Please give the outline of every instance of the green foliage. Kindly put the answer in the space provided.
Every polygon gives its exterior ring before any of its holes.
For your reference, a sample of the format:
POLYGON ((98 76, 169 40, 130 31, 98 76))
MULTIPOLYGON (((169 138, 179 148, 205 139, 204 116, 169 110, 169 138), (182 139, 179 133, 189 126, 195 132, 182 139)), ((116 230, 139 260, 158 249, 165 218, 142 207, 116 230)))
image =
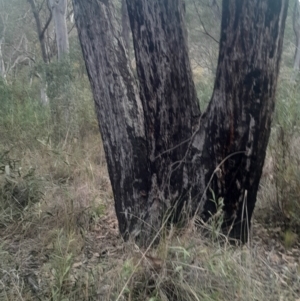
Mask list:
POLYGON ((223 198, 216 199, 214 191, 210 190, 212 195, 212 199, 210 201, 214 203, 216 207, 216 213, 211 216, 206 226, 208 227, 210 236, 213 241, 217 241, 219 239, 222 232, 222 227, 224 219, 224 213, 223 209, 224 205, 224 201, 223 198))
POLYGON ((6 226, 8 222, 21 217, 24 211, 28 210, 30 206, 40 201, 43 197, 41 181, 35 175, 35 170, 31 168, 25 172, 23 172, 18 160, 13 160, 8 156, 9 152, 5 152, 0 155, 0 219, 0 226, 6 226))
POLYGON ((299 200, 300 196, 300 156, 299 152, 300 142, 300 104, 299 100, 300 94, 300 86, 290 82, 290 80, 280 80, 277 96, 277 103, 272 132, 269 145, 269 156, 273 166, 271 173, 272 184, 274 185, 273 204, 275 211, 281 213, 282 221, 288 226, 300 230, 300 204, 299 200))
POLYGON ((51 300, 56 301, 68 300, 68 298, 64 299, 63 295, 69 293, 68 288, 70 279, 69 278, 70 271, 73 263, 73 258, 72 247, 74 243, 74 239, 72 234, 66 236, 62 230, 57 233, 57 237, 54 248, 54 252, 51 256, 51 261, 53 278, 54 281, 51 293, 51 300))
POLYGON ((47 94, 50 99, 54 99, 63 95, 71 86, 71 82, 75 79, 72 78, 73 74, 72 69, 72 64, 67 56, 65 59, 58 61, 51 62, 50 64, 44 66, 45 70, 44 71, 46 75, 46 81, 48 85, 47 88, 47 94))
POLYGON ((291 229, 288 229, 282 234, 283 238, 282 236, 283 243, 286 249, 289 249, 295 245, 298 239, 298 235, 294 233, 291 229))
POLYGON ((50 123, 49 116, 49 110, 41 105, 38 100, 34 98, 34 87, 24 86, 19 82, 17 81, 10 85, 0 84, 0 93, 5 96, 0 98, 0 104, 1 108, 0 113, 0 152, 2 147, 12 147, 16 145, 24 144, 27 146, 34 146, 34 138, 49 135, 49 127, 50 123))
POLYGON ((213 76, 207 74, 205 75, 194 75, 195 81, 195 85, 200 104, 201 109, 203 112, 206 108, 211 98, 213 90, 213 76))

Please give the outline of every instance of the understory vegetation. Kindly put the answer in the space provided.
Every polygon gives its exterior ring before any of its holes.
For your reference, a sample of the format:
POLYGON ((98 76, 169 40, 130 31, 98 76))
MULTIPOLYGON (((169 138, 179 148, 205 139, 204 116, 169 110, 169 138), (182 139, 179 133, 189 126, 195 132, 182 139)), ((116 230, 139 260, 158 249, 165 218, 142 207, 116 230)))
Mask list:
MULTIPOLYGON (((140 249, 132 242, 125 242, 120 238, 113 206, 112 193, 92 102, 87 82, 81 85, 76 96, 84 111, 77 110, 78 132, 76 136, 68 137, 57 142, 49 110, 37 102, 31 89, 26 90, 18 85, 9 87, 1 85, 3 100, 0 116, 0 225, 1 231, 0 260, 0 300, 193 300, 296 300, 300 292, 299 242, 300 216, 299 198, 300 194, 299 151, 299 90, 295 84, 290 83, 289 76, 282 72, 277 99, 277 107, 253 225, 251 239, 246 246, 232 246, 220 232, 222 213, 213 218, 209 224, 203 226, 203 231, 195 228, 193 220, 185 230, 165 226, 158 235, 162 238, 158 246, 140 249)), ((211 89, 203 74, 195 74, 196 84, 202 88, 211 89)))

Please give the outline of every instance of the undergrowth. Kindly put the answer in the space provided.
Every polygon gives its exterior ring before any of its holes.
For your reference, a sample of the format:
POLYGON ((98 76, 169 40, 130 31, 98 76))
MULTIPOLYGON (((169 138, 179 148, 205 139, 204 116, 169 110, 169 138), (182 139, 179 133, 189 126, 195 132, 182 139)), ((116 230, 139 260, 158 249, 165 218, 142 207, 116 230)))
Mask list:
MULTIPOLYGON (((79 136, 75 140, 66 137, 57 143, 52 137, 51 115, 47 108, 40 105, 31 90, 20 98, 13 89, 2 87, 7 98, 0 116, 0 242, 0 300, 41 300, 45 301, 88 300, 172 301, 213 300, 295 300, 300 293, 300 275, 299 264, 284 265, 274 250, 257 238, 243 247, 230 245, 220 231, 222 220, 221 208, 205 227, 205 236, 191 222, 187 228, 179 230, 172 226, 167 229, 161 229, 161 240, 157 246, 140 250, 132 241, 125 242, 119 237, 117 221, 114 213, 112 195, 103 151, 91 102, 78 111, 79 136)), ((299 175, 298 170, 298 134, 297 99, 298 91, 288 88, 280 92, 288 100, 279 104, 267 159, 272 159, 272 169, 264 177, 260 193, 264 198, 259 204, 264 208, 273 208, 274 216, 280 212, 285 219, 287 227, 283 231, 282 239, 284 246, 292 246, 296 243, 293 237, 298 220, 299 175)), ((85 97, 83 90, 77 94, 82 101, 85 97)))
POLYGON ((258 204, 261 209, 259 215, 263 223, 268 224, 270 228, 281 227, 281 237, 288 247, 293 246, 300 232, 300 155, 299 151, 300 143, 300 120, 299 116, 300 107, 299 98, 300 92, 299 85, 291 82, 289 73, 283 73, 278 87, 276 109, 267 154, 264 171, 259 194, 260 203, 258 204))

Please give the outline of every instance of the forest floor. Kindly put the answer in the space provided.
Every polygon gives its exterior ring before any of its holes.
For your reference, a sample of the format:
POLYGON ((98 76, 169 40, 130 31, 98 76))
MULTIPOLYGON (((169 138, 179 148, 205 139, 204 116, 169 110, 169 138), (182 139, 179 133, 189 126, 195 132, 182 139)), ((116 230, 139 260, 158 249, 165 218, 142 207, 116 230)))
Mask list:
POLYGON ((287 300, 300 301, 300 240, 297 234, 287 231, 279 224, 265 222, 266 208, 261 200, 256 210, 249 243, 243 246, 234 246, 226 242, 218 230, 212 228, 211 237, 205 238, 192 224, 183 230, 171 229, 164 231, 159 245, 146 250, 138 248, 133 242, 124 242, 119 235, 117 222, 112 201, 112 194, 106 169, 103 151, 99 151, 100 138, 88 137, 85 144, 58 152, 46 144, 37 149, 23 148, 12 152, 11 156, 18 157, 22 153, 22 165, 25 169, 35 162, 36 166, 35 178, 21 178, 22 186, 26 180, 26 189, 35 189, 37 181, 43 189, 43 197, 31 207, 27 206, 18 218, 13 217, 8 214, 0 216, 0 300, 137 300, 159 301, 220 300, 287 300))

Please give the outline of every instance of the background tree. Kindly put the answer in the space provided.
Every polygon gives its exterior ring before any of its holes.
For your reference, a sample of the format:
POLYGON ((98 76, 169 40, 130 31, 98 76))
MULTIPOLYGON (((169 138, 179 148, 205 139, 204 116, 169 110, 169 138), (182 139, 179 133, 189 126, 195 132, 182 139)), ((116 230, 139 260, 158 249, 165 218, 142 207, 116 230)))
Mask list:
POLYGON ((294 60, 294 69, 297 73, 299 71, 300 67, 300 5, 299 0, 295 0, 293 15, 293 27, 296 39, 295 51, 294 60))
POLYGON ((71 73, 71 65, 69 59, 69 34, 72 30, 74 26, 69 18, 72 14, 72 7, 68 6, 68 0, 53 1, 49 0, 28 0, 34 17, 40 47, 43 60, 43 64, 40 63, 36 65, 36 75, 41 79, 41 99, 43 104, 50 103, 50 109, 52 118, 52 122, 55 126, 52 136, 56 142, 72 137, 78 132, 77 126, 75 121, 76 117, 76 110, 72 94, 71 73), (69 29, 67 22, 69 20, 69 29))
POLYGON ((3 58, 2 49, 2 45, 3 45, 5 40, 5 36, 6 26, 7 16, 3 16, 3 14, 0 15, 1 18, 2 26, 1 25, 2 28, 0 36, 0 76, 5 83, 6 81, 6 69, 3 58))
MULTIPOLYGON (((49 43, 49 39, 46 39, 46 33, 52 19, 52 15, 51 11, 48 6, 48 1, 43 1, 40 3, 33 0, 27 0, 30 5, 32 14, 33 14, 35 22, 39 43, 44 64, 48 64, 50 62, 52 54, 51 53, 51 48, 49 43), (44 25, 42 25, 43 21, 42 13, 45 13, 45 5, 46 7, 46 20, 44 25)), ((41 101, 44 105, 48 103, 47 87, 48 87, 45 74, 41 74, 38 72, 35 74, 40 78, 41 82, 41 86, 40 90, 41 96, 41 101)))
POLYGON ((185 0, 186 8, 186 20, 188 31, 188 42, 189 54, 194 77, 194 80, 198 96, 201 101, 200 105, 202 110, 206 108, 211 98, 215 78, 218 59, 221 19, 221 1, 219 0, 214 1, 208 0, 185 0))
POLYGON ((56 37, 57 49, 58 59, 61 60, 65 55, 69 53, 69 48, 68 31, 66 19, 67 15, 67 0, 58 0, 60 1, 49 0, 50 6, 54 21, 56 37))
POLYGON ((16 70, 20 71, 19 67, 31 65, 34 58, 31 52, 30 44, 28 41, 28 36, 30 36, 28 28, 24 28, 24 24, 26 23, 27 19, 26 5, 24 3, 14 0, 10 2, 6 1, 0 1, 0 76, 4 82, 10 84, 15 78, 16 70))
POLYGON ((215 75, 217 63, 220 33, 221 13, 219 5, 217 1, 203 0, 188 0, 186 3, 186 15, 189 31, 189 47, 191 55, 191 63, 194 68, 197 67, 210 70, 211 74, 215 75))
POLYGON ((45 35, 52 18, 51 10, 47 9, 50 13, 47 18, 43 27, 42 22, 41 12, 43 12, 43 8, 47 3, 47 1, 43 1, 40 3, 36 3, 36 1, 34 0, 27 0, 30 5, 32 13, 33 14, 36 25, 37 32, 41 50, 43 60, 46 64, 50 61, 49 52, 49 48, 46 41, 45 35))
POLYGON ((232 237, 246 241, 263 165, 270 130, 277 80, 288 0, 266 1, 247 1, 223 0, 220 52, 214 90, 209 106, 201 116, 195 89, 188 54, 182 1, 164 1, 128 0, 127 4, 133 38, 139 83, 139 93, 131 72, 117 29, 111 1, 102 2, 74 0, 74 12, 80 40, 95 100, 97 114, 107 159, 108 168, 113 189, 120 230, 125 237, 130 233, 146 242, 158 231, 168 210, 176 221, 185 207, 190 214, 197 214, 206 221, 216 210, 216 205, 211 201, 213 192, 217 201, 223 199, 225 219, 223 226, 232 237))
POLYGON ((69 59, 69 36, 67 22, 67 18, 68 4, 67 0, 61 0, 57 1, 49 0, 50 7, 53 17, 56 40, 57 54, 58 62, 53 64, 53 68, 49 73, 51 85, 51 107, 54 123, 57 125, 55 131, 56 139, 60 140, 62 137, 63 139, 67 136, 74 136, 77 131, 76 121, 76 110, 71 90, 71 67, 69 59))
POLYGON ((209 5, 213 12, 215 17, 218 19, 221 19, 221 12, 220 8, 219 1, 215 0, 211 0, 209 4, 209 5))

